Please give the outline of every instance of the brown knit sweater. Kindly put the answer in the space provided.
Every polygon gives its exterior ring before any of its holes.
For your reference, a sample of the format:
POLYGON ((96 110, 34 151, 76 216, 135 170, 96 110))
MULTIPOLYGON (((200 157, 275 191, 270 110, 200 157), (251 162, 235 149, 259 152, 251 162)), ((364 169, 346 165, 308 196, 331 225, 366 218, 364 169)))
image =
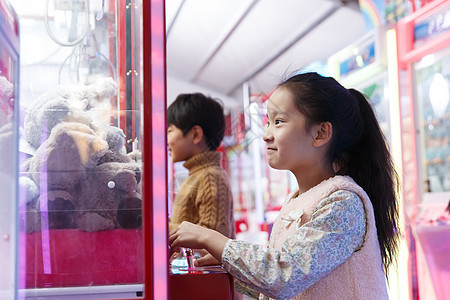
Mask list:
POLYGON ((174 200, 172 215, 169 221, 169 230, 172 231, 183 221, 188 221, 209 228, 216 230, 228 237, 234 238, 235 232, 235 227, 233 213, 233 202, 228 175, 220 165, 220 161, 222 156, 221 152, 209 151, 194 155, 184 163, 184 167, 189 170, 189 175, 182 185, 174 200))

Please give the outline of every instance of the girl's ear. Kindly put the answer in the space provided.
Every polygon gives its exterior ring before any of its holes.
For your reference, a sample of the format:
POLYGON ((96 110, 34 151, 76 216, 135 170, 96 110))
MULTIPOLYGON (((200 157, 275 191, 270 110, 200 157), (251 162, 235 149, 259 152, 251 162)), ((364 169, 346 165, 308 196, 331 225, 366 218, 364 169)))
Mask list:
POLYGON ((329 122, 324 122, 317 125, 314 139, 313 144, 316 147, 320 147, 326 144, 331 140, 332 134, 332 124, 329 122))
POLYGON ((198 125, 196 125, 191 128, 192 137, 192 141, 194 144, 198 144, 199 143, 203 140, 204 136, 204 133, 202 127, 198 125))

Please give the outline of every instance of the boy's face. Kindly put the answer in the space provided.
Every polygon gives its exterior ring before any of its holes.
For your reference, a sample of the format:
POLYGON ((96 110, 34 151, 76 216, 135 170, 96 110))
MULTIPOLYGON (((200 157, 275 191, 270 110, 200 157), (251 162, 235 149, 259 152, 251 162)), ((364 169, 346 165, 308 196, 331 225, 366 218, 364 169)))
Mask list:
POLYGON ((172 125, 168 126, 167 133, 167 138, 168 148, 169 154, 173 162, 177 162, 184 161, 188 159, 193 156, 194 143, 192 142, 191 131, 189 131, 184 137, 182 130, 172 124, 172 125))

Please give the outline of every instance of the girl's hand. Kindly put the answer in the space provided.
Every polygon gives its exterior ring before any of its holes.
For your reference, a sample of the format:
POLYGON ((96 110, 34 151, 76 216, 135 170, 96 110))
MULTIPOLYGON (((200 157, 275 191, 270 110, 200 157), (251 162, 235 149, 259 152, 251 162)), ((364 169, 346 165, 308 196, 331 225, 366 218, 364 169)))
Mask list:
POLYGON ((222 263, 219 261, 214 257, 210 254, 208 253, 202 257, 195 260, 194 265, 197 267, 206 266, 219 265, 222 263))
POLYGON ((181 250, 180 252, 173 252, 171 251, 170 255, 169 262, 172 263, 172 261, 182 256, 181 250))
POLYGON ((196 249, 203 249, 204 247, 202 243, 202 238, 206 233, 207 229, 198 225, 193 224, 189 222, 184 221, 173 231, 169 234, 169 242, 172 252, 179 252, 179 248, 182 247, 196 249))
POLYGON ((173 231, 169 234, 169 242, 171 249, 171 254, 174 252, 179 252, 181 247, 196 249, 205 249, 219 262, 221 262, 222 254, 224 248, 229 238, 214 230, 210 229, 184 221, 173 231))

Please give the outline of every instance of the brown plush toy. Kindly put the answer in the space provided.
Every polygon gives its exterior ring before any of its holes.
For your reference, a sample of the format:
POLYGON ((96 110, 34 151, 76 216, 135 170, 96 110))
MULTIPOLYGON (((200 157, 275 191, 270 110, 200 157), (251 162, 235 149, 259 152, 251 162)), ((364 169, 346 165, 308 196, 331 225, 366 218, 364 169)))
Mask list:
POLYGON ((93 85, 62 85, 45 92, 28 107, 19 149, 26 159, 21 164, 21 190, 25 190, 21 199, 21 223, 26 233, 43 229, 77 228, 87 231, 104 230, 118 228, 132 228, 140 226, 141 203, 139 192, 140 171, 139 165, 126 154, 124 148, 125 136, 121 128, 106 125, 109 121, 108 115, 110 99, 117 94, 117 85, 111 77, 99 78, 93 85))
POLYGON ((94 168, 87 171, 87 175, 80 185, 80 195, 76 204, 80 209, 76 211, 75 217, 78 228, 85 231, 89 231, 108 230, 116 228, 133 228, 141 226, 141 198, 137 190, 140 179, 140 172, 137 164, 130 160, 126 162, 106 162, 98 165, 94 168))
POLYGON ((43 225, 49 229, 66 228, 78 228, 85 231, 91 231, 108 230, 116 228, 134 228, 140 226, 141 202, 138 185, 140 181, 140 172, 138 164, 132 161, 128 156, 111 150, 107 142, 88 126, 82 123, 70 122, 63 122, 54 127, 48 139, 39 147, 34 156, 27 161, 23 168, 40 188, 41 192, 37 202, 28 204, 27 214, 22 218, 27 232, 43 229, 43 225))

